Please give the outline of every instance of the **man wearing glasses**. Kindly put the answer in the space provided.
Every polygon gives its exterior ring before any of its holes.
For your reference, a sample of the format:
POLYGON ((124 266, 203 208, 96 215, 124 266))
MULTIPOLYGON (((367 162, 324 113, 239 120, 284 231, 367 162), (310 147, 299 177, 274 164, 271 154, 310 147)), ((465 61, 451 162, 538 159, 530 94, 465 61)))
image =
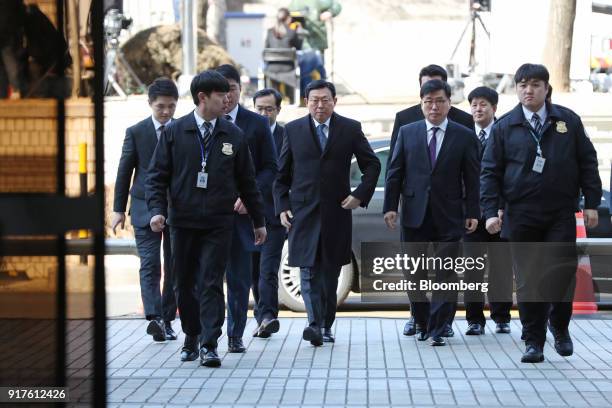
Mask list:
POLYGON ((352 210, 360 206, 365 207, 373 195, 381 168, 380 162, 374 153, 363 133, 359 122, 333 113, 337 101, 335 87, 332 83, 322 80, 310 82, 305 91, 308 115, 287 124, 279 161, 279 173, 274 185, 274 199, 276 212, 289 233, 289 266, 300 267, 301 289, 308 316, 308 325, 303 332, 303 339, 316 346, 335 341, 331 328, 335 319, 337 283, 341 267, 351 261, 352 210), (361 184, 351 192, 349 180, 351 161, 353 154, 363 174, 361 184))
MULTIPOLYGON (((266 206, 266 226, 268 233, 267 240, 259 252, 253 252, 252 260, 253 274, 253 293, 255 301, 254 314, 258 324, 253 334, 254 337, 268 338, 279 330, 278 311, 278 272, 286 234, 285 229, 280 222, 279 217, 275 215, 273 206, 266 206)), ((259 114, 268 118, 271 133, 274 139, 276 151, 280 152, 283 143, 284 127, 275 122, 281 109, 282 95, 274 89, 268 88, 257 91, 253 98, 255 109, 259 114)), ((271 188, 266 193, 266 202, 273 202, 271 188)))
MULTIPOLYGON (((395 229, 396 225, 400 195, 402 199, 401 215, 402 241, 416 243, 409 248, 419 251, 410 256, 419 256, 427 250, 429 243, 433 243, 435 256, 441 258, 458 256, 458 247, 455 243, 460 241, 465 232, 471 233, 476 230, 480 213, 479 202, 479 168, 478 141, 472 131, 448 118, 451 92, 449 85, 441 80, 430 80, 423 85, 420 92, 422 109, 425 119, 400 127, 395 148, 387 171, 385 188, 384 219, 389 229, 395 229)), ((456 303, 456 292, 434 292, 430 303, 424 291, 409 291, 410 306, 419 340, 423 341, 431 337, 431 346, 444 346, 446 334, 454 318, 456 303)), ((437 267, 435 282, 453 282, 456 278, 454 271, 437 267)), ((413 277, 420 288, 421 279, 426 279, 426 272, 423 267, 413 277)))

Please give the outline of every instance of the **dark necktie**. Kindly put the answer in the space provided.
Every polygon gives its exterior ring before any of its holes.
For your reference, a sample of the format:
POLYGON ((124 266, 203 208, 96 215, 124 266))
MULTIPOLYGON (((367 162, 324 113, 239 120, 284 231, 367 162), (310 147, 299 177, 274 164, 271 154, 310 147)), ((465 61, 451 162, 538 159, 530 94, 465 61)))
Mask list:
POLYGON ((317 134, 320 142, 321 148, 323 151, 325 149, 327 138, 324 132, 324 130, 327 126, 324 124, 319 124, 317 127, 317 134))
POLYGON ((536 113, 534 113, 532 117, 532 124, 535 131, 538 136, 540 136, 542 132, 543 124, 542 126, 541 120, 538 114, 536 113))
POLYGON ((231 115, 227 114, 225 116, 224 114, 224 119, 225 119, 233 123, 233 121, 231 115))
POLYGON ((212 133, 212 124, 209 122, 205 121, 202 126, 202 130, 203 132, 202 136, 204 148, 205 152, 206 151, 210 142, 212 133))
POLYGON ((479 133, 479 140, 483 148, 486 142, 486 132, 483 128, 479 133))
POLYGON ((431 128, 432 132, 432 137, 428 146, 429 150, 430 164, 431 162, 432 169, 435 165, 436 161, 436 153, 437 141, 436 134, 439 129, 438 127, 433 127, 431 128))
POLYGON ((157 135, 158 141, 165 128, 165 125, 162 125, 158 128, 159 132, 157 135))

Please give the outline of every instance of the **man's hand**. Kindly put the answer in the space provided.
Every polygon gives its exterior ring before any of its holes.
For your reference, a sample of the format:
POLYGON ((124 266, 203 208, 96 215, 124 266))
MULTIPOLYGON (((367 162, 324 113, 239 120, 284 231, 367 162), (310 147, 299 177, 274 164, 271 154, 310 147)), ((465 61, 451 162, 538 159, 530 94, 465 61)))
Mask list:
POLYGON ((468 234, 473 233, 476 229, 478 225, 478 220, 476 219, 466 219, 465 223, 465 227, 467 231, 468 234))
POLYGON ((352 209, 358 208, 362 201, 358 199, 351 195, 348 195, 342 202, 341 204, 342 208, 349 210, 354 210, 352 209))
POLYGON ((329 11, 325 11, 320 14, 320 20, 323 21, 327 21, 332 19, 333 17, 332 13, 329 11))
POLYGON ((598 224, 598 214, 597 210, 591 209, 584 209, 583 211, 583 215, 584 223, 586 228, 589 229, 595 228, 598 224))
POLYGON ((491 217, 486 220, 486 224, 485 225, 486 229, 489 233, 490 234, 496 234, 500 232, 501 230, 502 222, 500 218, 498 217, 491 217))
POLYGON ((256 245, 262 245, 266 240, 267 235, 267 231, 265 227, 261 227, 259 228, 255 228, 254 231, 255 240, 254 243, 256 245))
POLYGON ((248 214, 248 212, 246 208, 240 198, 238 198, 234 205, 234 211, 238 212, 239 214, 244 215, 248 214))
POLYGON ((389 229, 394 230, 397 218, 397 212, 395 211, 389 211, 384 214, 384 220, 386 224, 389 229))
POLYGON ((125 225, 126 217, 124 212, 113 212, 112 218, 112 222, 111 224, 113 232, 116 236, 116 229, 119 224, 121 225, 121 229, 125 229, 125 225))
POLYGON ((151 218, 150 222, 150 226, 153 232, 161 232, 165 227, 165 222, 166 218, 162 215, 156 215, 151 218))
POLYGON ((293 218, 292 211, 289 210, 281 212, 280 217, 281 224, 289 231, 291 227, 291 222, 289 221, 293 218))

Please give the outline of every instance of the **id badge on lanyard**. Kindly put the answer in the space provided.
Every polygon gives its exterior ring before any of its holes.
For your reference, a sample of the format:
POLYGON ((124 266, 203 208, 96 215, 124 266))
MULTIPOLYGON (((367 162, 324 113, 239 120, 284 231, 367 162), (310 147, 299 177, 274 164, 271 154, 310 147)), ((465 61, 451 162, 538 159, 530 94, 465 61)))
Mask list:
POLYGON ((196 186, 197 188, 206 189, 207 187, 209 174, 207 173, 206 168, 208 156, 212 147, 213 141, 214 140, 210 140, 208 148, 206 152, 204 152, 204 148, 201 140, 196 134, 201 150, 201 154, 202 162, 201 161, 202 170, 197 173, 196 186))
POLYGON ((539 139, 534 134, 532 129, 529 129, 529 130, 537 145, 537 150, 535 159, 532 167, 532 171, 533 171, 540 174, 542 173, 544 168, 546 159, 543 157, 540 143, 541 135, 539 139))

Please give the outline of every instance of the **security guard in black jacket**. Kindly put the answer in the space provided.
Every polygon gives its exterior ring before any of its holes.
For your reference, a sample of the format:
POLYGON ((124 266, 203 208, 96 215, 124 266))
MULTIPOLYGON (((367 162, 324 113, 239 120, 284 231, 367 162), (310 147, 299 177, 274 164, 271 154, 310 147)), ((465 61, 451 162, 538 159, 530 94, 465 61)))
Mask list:
POLYGON ((172 229, 172 239, 176 276, 175 286, 182 327, 186 336, 181 355, 181 361, 193 361, 200 355, 202 366, 217 367, 221 364, 217 351, 217 343, 224 320, 223 274, 228 260, 234 216, 234 202, 240 196, 253 220, 255 244, 262 244, 266 237, 262 198, 256 184, 254 167, 246 139, 240 129, 221 117, 229 86, 227 81, 219 72, 205 71, 195 76, 191 84, 191 93, 197 109, 175 121, 162 133, 149 167, 146 183, 146 197, 148 208, 152 215, 150 224, 153 231, 163 230, 167 217, 172 229), (167 190, 170 201, 167 215, 167 190))
POLYGON ((548 323, 555 340, 555 349, 562 356, 573 355, 573 346, 568 327, 572 312, 571 302, 575 283, 576 263, 575 243, 576 239, 575 209, 581 189, 585 199, 584 220, 587 228, 593 228, 598 224, 597 209, 601 199, 602 189, 595 148, 586 135, 580 118, 572 111, 564 107, 544 102, 549 86, 549 73, 544 65, 524 64, 516 71, 515 80, 520 104, 494 124, 490 140, 486 147, 482 164, 481 181, 481 202, 485 214, 487 230, 491 233, 499 232, 502 223, 497 214, 500 194, 506 203, 504 228, 511 242, 552 242, 573 244, 540 245, 518 244, 512 245, 519 311, 526 348, 521 361, 534 363, 544 361, 543 351, 548 323))

